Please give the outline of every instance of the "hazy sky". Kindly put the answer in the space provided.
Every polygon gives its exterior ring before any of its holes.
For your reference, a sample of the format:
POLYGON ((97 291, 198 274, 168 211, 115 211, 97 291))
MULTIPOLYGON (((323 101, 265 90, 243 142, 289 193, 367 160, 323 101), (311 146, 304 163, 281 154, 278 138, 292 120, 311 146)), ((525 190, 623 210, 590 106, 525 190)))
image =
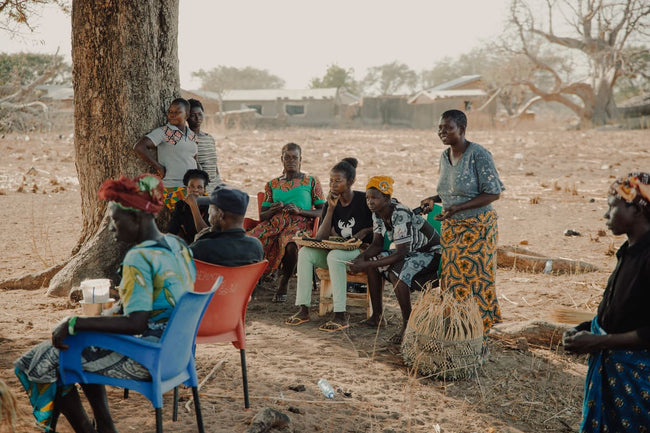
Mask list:
MULTIPOLYGON (((181 86, 187 89, 197 88, 200 83, 191 78, 191 72, 202 68, 209 69, 220 64, 239 67, 250 66, 266 69, 284 79, 288 88, 305 88, 312 77, 323 75, 328 65, 334 62, 345 68, 354 68, 356 79, 363 78, 366 68, 397 60, 405 63, 417 71, 433 67, 437 61, 447 56, 454 57, 499 34, 502 28, 509 0, 274 0, 246 0, 232 1, 210 0, 180 0, 179 59, 181 86)), ((10 40, 3 34, 0 38, 0 52, 34 51, 52 53, 60 46, 60 53, 70 60, 70 17, 53 7, 48 7, 32 23, 37 26, 37 31, 10 40)))

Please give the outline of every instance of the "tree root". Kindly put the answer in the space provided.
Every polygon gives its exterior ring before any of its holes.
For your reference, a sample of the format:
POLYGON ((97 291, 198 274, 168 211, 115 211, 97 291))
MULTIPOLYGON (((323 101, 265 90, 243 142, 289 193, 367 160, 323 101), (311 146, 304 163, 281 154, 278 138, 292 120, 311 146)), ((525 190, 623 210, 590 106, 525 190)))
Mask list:
POLYGON ((36 273, 32 273, 21 276, 0 281, 0 289, 9 290, 21 289, 26 290, 36 290, 48 285, 51 279, 66 265, 67 261, 64 261, 45 270, 36 273))
POLYGON ((96 234, 89 240, 83 244, 79 250, 51 279, 47 292, 48 296, 59 296, 64 297, 69 296, 71 289, 81 284, 84 279, 106 278, 119 282, 119 278, 116 273, 120 263, 126 252, 127 246, 116 242, 113 234, 109 229, 108 218, 104 217, 96 234))

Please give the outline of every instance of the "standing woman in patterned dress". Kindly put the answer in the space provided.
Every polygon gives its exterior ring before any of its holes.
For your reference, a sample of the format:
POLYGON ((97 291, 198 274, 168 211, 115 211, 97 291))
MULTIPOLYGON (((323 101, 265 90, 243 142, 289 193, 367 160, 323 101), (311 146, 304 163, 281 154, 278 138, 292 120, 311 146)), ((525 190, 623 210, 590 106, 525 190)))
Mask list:
POLYGON ((183 183, 183 179, 186 172, 191 169, 197 169, 197 156, 198 148, 196 135, 186 124, 190 111, 190 105, 188 101, 182 98, 177 98, 171 102, 167 112, 167 124, 153 130, 138 141, 134 146, 134 150, 140 159, 149 164, 162 179, 164 186, 164 202, 169 211, 174 211, 176 202, 185 198, 185 187, 183 183), (154 155, 150 154, 154 149, 158 152, 154 155))
POLYGON ((483 321, 485 337, 494 323, 502 321, 496 294, 495 283, 497 244, 497 216, 491 204, 500 197, 501 192, 505 189, 498 175, 491 153, 482 146, 465 138, 467 119, 464 113, 458 110, 448 110, 442 114, 439 124, 438 134, 443 144, 449 147, 441 154, 439 167, 440 175, 437 187, 437 194, 421 201, 421 205, 426 213, 433 209, 433 203, 442 203, 443 212, 435 218, 441 220, 441 241, 442 249, 440 287, 454 294, 459 301, 472 295, 477 302, 483 321))
POLYGON ((293 239, 299 232, 311 232, 314 218, 320 217, 325 200, 320 182, 316 177, 301 172, 301 147, 295 143, 289 143, 283 146, 281 159, 283 166, 283 174, 279 177, 273 179, 266 183, 264 191, 264 201, 261 207, 261 218, 262 222, 248 232, 247 234, 260 240, 264 249, 264 256, 269 262, 266 273, 274 272, 282 265, 280 281, 272 302, 286 302, 288 282, 294 271, 298 260, 298 249, 293 239))

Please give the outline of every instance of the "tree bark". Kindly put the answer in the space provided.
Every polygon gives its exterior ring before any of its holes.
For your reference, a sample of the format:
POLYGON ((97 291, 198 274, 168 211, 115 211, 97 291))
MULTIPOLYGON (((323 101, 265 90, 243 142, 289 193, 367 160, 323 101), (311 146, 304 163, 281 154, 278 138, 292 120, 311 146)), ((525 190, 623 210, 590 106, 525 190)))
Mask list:
POLYGON ((97 192, 103 180, 121 175, 133 176, 150 170, 135 155, 132 148, 136 141, 155 127, 164 124, 167 106, 173 98, 180 95, 177 40, 178 30, 178 0, 139 1, 121 0, 108 0, 100 3, 75 0, 72 7, 72 44, 76 165, 80 186, 83 223, 74 256, 51 282, 47 294, 63 296, 83 279, 88 277, 99 278, 111 275, 118 266, 124 252, 109 235, 107 223, 101 224, 106 212, 106 204, 98 199, 97 192))

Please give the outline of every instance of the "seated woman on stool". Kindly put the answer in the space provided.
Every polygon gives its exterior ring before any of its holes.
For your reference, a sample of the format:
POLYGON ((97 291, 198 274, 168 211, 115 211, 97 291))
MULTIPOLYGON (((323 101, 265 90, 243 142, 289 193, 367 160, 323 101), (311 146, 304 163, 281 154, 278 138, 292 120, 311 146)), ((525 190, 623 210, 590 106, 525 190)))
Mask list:
MULTIPOLYGON (((351 190, 355 180, 357 162, 356 158, 345 158, 334 166, 330 172, 330 190, 316 237, 318 239, 327 239, 331 234, 348 239, 356 238, 368 243, 372 240, 372 214, 367 205, 365 192, 351 190)), ((337 331, 347 328, 345 313, 346 307, 347 271, 345 262, 353 259, 360 254, 360 250, 327 250, 304 246, 300 248, 298 255, 296 306, 300 307, 299 311, 284 323, 291 325, 297 325, 309 321, 309 307, 311 303, 312 282, 314 266, 329 269, 330 278, 332 285, 334 320, 326 322, 318 328, 323 331, 337 331)))
POLYGON ((260 217, 262 222, 248 232, 247 234, 260 240, 264 249, 264 256, 269 262, 266 274, 272 273, 282 265, 282 274, 273 302, 286 302, 286 295, 289 280, 295 269, 298 256, 298 249, 293 239, 299 232, 311 232, 314 218, 320 217, 322 208, 325 201, 320 183, 317 178, 301 172, 301 147, 295 143, 287 143, 282 149, 283 174, 279 177, 273 179, 266 183, 260 217))
POLYGON ((393 178, 377 175, 369 180, 366 189, 366 198, 368 206, 373 213, 373 229, 374 235, 372 243, 366 251, 353 260, 349 268, 351 272, 366 272, 368 277, 368 286, 373 311, 372 316, 365 321, 367 325, 377 327, 381 324, 383 309, 382 301, 383 291, 382 276, 392 282, 400 307, 403 321, 401 330, 389 339, 392 343, 400 344, 411 312, 410 291, 416 280, 429 276, 433 279, 437 279, 437 271, 439 264, 440 237, 433 227, 420 215, 414 214, 410 209, 391 197, 393 192, 393 178), (383 247, 385 235, 395 246, 395 250, 385 251, 383 247))
MULTIPOLYGON (((177 301, 186 291, 192 291, 196 273, 190 250, 176 236, 159 233, 153 216, 163 208, 163 185, 158 177, 146 174, 132 179, 122 176, 118 181, 106 180, 99 189, 98 197, 110 201, 111 230, 115 232, 116 240, 134 245, 125 255, 122 265, 122 278, 119 291, 124 313, 118 316, 82 317, 73 316, 64 319, 53 329, 51 340, 42 342, 14 362, 15 372, 26 391, 34 408, 34 415, 41 426, 49 430, 54 406, 67 418, 75 432, 102 433, 116 432, 108 407, 105 386, 96 384, 80 384, 93 410, 96 426, 92 425, 81 403, 76 386, 67 386, 56 393, 60 351, 69 348, 63 342, 66 337, 81 331, 97 331, 140 336, 144 340, 155 342, 160 340, 177 301)), ((82 363, 84 370, 118 378, 145 380, 150 377, 148 370, 136 361, 111 350, 92 347, 82 351, 82 363)))

